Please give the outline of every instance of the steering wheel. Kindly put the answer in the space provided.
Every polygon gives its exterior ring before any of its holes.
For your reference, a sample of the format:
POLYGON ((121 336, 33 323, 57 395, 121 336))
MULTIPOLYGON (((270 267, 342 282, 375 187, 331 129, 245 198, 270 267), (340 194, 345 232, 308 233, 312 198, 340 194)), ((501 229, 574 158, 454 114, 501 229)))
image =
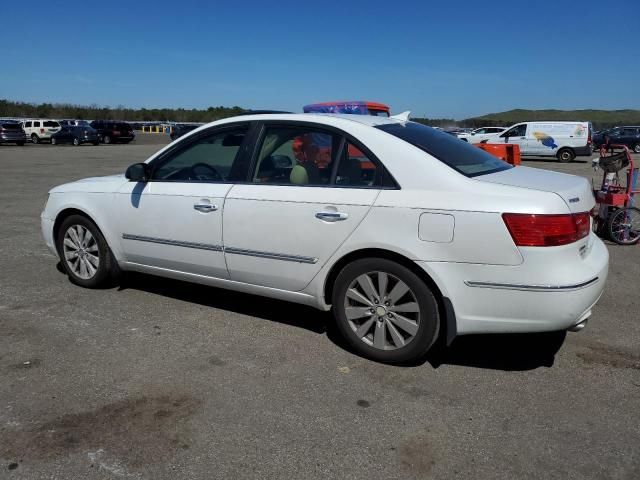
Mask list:
POLYGON ((195 164, 190 167, 190 178, 202 181, 222 181, 223 179, 219 172, 212 166, 205 163, 201 162, 195 164))

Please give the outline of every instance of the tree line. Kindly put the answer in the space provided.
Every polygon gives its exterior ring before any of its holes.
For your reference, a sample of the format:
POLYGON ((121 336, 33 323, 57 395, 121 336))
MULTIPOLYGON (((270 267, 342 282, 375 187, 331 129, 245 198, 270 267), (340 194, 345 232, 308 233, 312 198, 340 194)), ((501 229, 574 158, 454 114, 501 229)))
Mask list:
POLYGON ((163 108, 159 109, 149 109, 145 108, 135 109, 121 106, 113 107, 93 105, 87 106, 59 103, 46 103, 36 104, 0 99, 0 117, 17 118, 42 118, 96 120, 123 120, 135 122, 157 121, 164 122, 193 122, 204 123, 227 117, 234 116, 247 110, 237 106, 229 107, 219 106, 215 107, 211 106, 206 109, 163 108))

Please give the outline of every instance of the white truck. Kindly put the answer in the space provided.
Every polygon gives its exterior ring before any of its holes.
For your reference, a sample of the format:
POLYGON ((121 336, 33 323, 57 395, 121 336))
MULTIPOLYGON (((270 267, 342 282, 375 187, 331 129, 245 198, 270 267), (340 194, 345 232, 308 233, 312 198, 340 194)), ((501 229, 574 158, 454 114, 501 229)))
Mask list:
POLYGON ((592 127, 591 122, 563 121, 550 121, 548 122, 523 122, 512 126, 502 133, 489 136, 483 143, 506 143, 519 145, 521 156, 555 156, 559 161, 564 163, 572 161, 576 156, 592 156, 592 127))

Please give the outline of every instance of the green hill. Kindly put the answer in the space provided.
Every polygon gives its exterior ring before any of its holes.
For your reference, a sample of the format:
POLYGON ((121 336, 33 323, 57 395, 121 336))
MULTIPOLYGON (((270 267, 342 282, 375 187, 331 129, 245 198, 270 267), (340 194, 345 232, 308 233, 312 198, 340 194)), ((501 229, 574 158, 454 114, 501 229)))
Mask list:
POLYGON ((489 114, 471 118, 458 122, 466 126, 486 126, 497 125, 506 126, 525 121, 545 121, 549 120, 564 121, 578 120, 579 121, 591 121, 596 129, 602 128, 606 128, 618 125, 640 125, 640 110, 624 109, 626 110, 595 110, 591 109, 579 110, 537 110, 515 109, 509 111, 489 114))

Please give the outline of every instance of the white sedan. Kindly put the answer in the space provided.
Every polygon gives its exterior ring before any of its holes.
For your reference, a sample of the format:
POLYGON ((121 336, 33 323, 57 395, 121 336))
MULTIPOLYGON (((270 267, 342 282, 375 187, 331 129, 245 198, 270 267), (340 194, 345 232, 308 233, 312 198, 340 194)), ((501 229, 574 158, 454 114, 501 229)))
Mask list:
POLYGON ((608 267, 608 249, 591 231, 589 211, 595 206, 589 183, 584 178, 525 167, 514 168, 479 149, 430 127, 399 119, 352 115, 310 114, 265 114, 234 117, 204 125, 119 175, 80 180, 52 189, 41 219, 44 238, 51 251, 59 257, 72 283, 93 289, 113 280, 122 271, 137 271, 301 303, 325 310, 332 309, 337 325, 349 344, 361 354, 378 361, 401 363, 421 358, 440 336, 449 343, 457 334, 578 330, 584 326, 604 288, 608 267))
POLYGON ((473 144, 482 143, 483 141, 487 141, 497 136, 507 129, 504 127, 484 127, 473 130, 468 133, 458 134, 457 137, 462 140, 473 144))

